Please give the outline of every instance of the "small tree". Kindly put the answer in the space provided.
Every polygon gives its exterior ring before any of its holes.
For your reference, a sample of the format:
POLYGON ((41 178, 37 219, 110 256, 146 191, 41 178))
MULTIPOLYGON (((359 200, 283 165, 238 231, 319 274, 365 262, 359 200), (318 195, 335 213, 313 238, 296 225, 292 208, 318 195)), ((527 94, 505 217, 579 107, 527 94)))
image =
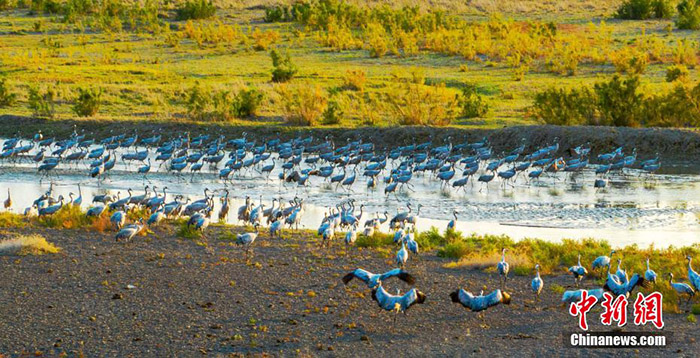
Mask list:
POLYGON ((204 19, 208 18, 214 15, 216 11, 216 8, 210 0, 188 0, 183 4, 179 6, 176 10, 176 14, 177 20, 204 19))
POLYGON ((673 14, 673 6, 669 0, 627 0, 621 4, 617 11, 616 16, 621 19, 643 20, 653 18, 670 18, 673 14))
POLYGON ((466 84, 462 89, 462 95, 459 101, 459 105, 462 110, 462 115, 467 118, 471 118, 480 117, 484 116, 488 111, 489 107, 487 103, 483 100, 482 96, 478 94, 476 86, 472 84, 466 84))
POLYGON ((264 97, 263 93, 258 90, 254 88, 248 89, 243 89, 238 92, 234 99, 233 104, 233 113, 236 117, 240 118, 244 118, 254 116, 264 97))
POLYGON ((327 95, 323 89, 317 85, 306 85, 291 87, 288 85, 280 85, 277 89, 282 101, 285 119, 289 123, 295 125, 313 126, 317 124, 320 119, 327 108, 327 95))
POLYGON ((640 125, 640 119, 639 115, 643 102, 643 96, 637 91, 640 81, 638 76, 628 78, 623 81, 617 74, 611 81, 598 83, 593 87, 597 97, 598 108, 604 124, 612 126, 619 126, 636 127, 640 125))
POLYGON ((211 103, 211 99, 209 95, 203 90, 201 88, 198 83, 189 90, 187 94, 186 107, 190 115, 195 118, 200 119, 204 118, 208 107, 211 103))
POLYGON ((38 117, 53 118, 55 114, 55 99, 56 93, 51 89, 47 89, 46 91, 42 91, 37 88, 29 88, 29 95, 28 102, 29 108, 33 110, 34 115, 38 117))
POLYGON ((16 94, 11 92, 7 83, 5 79, 0 79, 0 108, 12 106, 16 100, 16 94))
POLYGON ((89 89, 78 88, 78 95, 72 108, 73 112, 80 117, 87 117, 94 116, 98 111, 101 104, 101 100, 102 90, 100 89, 97 90, 89 89))
POLYGON ((683 81, 687 80, 688 76, 689 76, 689 72, 686 66, 682 65, 675 65, 667 68, 666 77, 666 82, 672 82, 678 80, 683 81))
POLYGON ((326 109, 322 114, 323 120, 323 125, 334 125, 340 123, 343 115, 343 111, 340 104, 337 100, 330 100, 326 109))
POLYGON ((276 50, 271 50, 270 55, 273 64, 272 79, 273 82, 286 82, 292 79, 297 72, 297 67, 292 62, 290 57, 288 53, 284 55, 279 54, 276 50))
POLYGON ((676 21, 676 24, 679 29, 688 29, 695 30, 700 29, 700 5, 698 0, 682 0, 677 7, 678 13, 678 17, 676 21))

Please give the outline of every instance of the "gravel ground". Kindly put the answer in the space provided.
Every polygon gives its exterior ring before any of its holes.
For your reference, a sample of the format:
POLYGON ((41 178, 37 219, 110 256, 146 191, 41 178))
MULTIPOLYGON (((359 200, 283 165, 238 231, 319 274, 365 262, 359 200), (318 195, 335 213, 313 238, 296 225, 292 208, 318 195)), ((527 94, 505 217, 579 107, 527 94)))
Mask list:
MULTIPOLYGON (((0 351, 9 357, 26 355, 108 357, 181 357, 245 355, 297 356, 584 356, 698 356, 700 324, 687 323, 685 314, 665 313, 666 332, 673 332, 665 349, 575 349, 564 346, 563 333, 577 330, 575 318, 569 316, 558 294, 549 289, 553 283, 569 285, 572 278, 546 276, 542 303, 534 304, 529 289, 530 277, 515 277, 509 284, 514 303, 489 309, 482 317, 450 302, 449 293, 458 287, 489 292, 498 285, 497 273, 442 267, 447 261, 430 252, 409 260, 407 268, 417 279, 416 286, 428 296, 425 304, 413 306, 406 315, 397 316, 381 310, 371 298, 370 290, 357 281, 345 287, 339 279, 356 266, 382 273, 392 267, 393 252, 351 249, 346 255, 341 248, 321 249, 309 234, 286 234, 283 240, 259 236, 254 256, 247 264, 241 249, 219 238, 223 227, 211 227, 204 243, 175 237, 173 228, 165 225, 146 237, 140 236, 130 243, 115 243, 112 235, 78 230, 12 229, 8 234, 38 232, 63 249, 60 254, 37 256, 0 256, 3 278, 0 283, 0 351)), ((588 317, 592 331, 609 330, 599 324, 597 311, 588 317)), ((387 281, 387 290, 408 289, 402 282, 387 281)), ((641 329, 630 323, 623 331, 641 329)))

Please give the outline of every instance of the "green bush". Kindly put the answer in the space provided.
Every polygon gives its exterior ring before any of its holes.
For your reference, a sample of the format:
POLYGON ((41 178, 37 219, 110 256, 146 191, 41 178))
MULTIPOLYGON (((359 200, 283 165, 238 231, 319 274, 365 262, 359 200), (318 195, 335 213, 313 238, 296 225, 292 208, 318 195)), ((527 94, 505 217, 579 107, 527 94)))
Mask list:
POLYGON ((332 125, 339 124, 343 115, 342 109, 339 103, 335 100, 330 100, 325 110, 322 115, 322 124, 327 125, 332 125))
POLYGON ((205 19, 213 16, 216 12, 216 8, 213 3, 209 0, 187 0, 185 3, 180 5, 176 10, 176 19, 181 21, 193 19, 194 20, 201 19, 205 19))
POLYGON ((670 18, 673 14, 673 7, 670 0, 627 0, 621 4, 617 11, 616 16, 621 19, 626 19, 641 20, 653 18, 670 18))
POLYGON ((12 106, 16 100, 16 94, 11 92, 10 88, 5 79, 0 79, 0 108, 12 106))
POLYGON ((477 87, 473 84, 466 84, 462 89, 462 95, 459 101, 459 105, 462 110, 462 115, 467 118, 483 117, 488 111, 489 107, 482 97, 482 96, 477 93, 477 87))
POLYGON ((88 89, 78 88, 78 95, 72 108, 73 112, 80 117, 88 117, 96 115, 98 111, 101 104, 101 100, 102 90, 100 89, 96 90, 92 89, 88 89))
POLYGON ((264 97, 263 93, 253 87, 249 89, 243 89, 238 92, 233 101, 233 114, 238 118, 245 118, 255 116, 260 105, 264 97))
POLYGON ((639 77, 632 77, 621 81, 620 76, 615 76, 612 80, 596 84, 593 90, 586 87, 579 89, 566 90, 562 89, 549 89, 536 94, 532 111, 535 117, 544 120, 547 124, 568 125, 594 125, 621 126, 696 127, 700 125, 700 84, 691 88, 679 83, 671 92, 645 97, 638 91, 639 85, 639 77))
POLYGON ((185 105, 187 109, 189 115, 196 119, 203 120, 207 112, 209 105, 211 104, 212 100, 208 93, 203 90, 197 83, 196 85, 189 89, 186 95, 187 97, 185 105))
POLYGON ((573 125, 594 124, 596 120, 596 101, 595 94, 587 87, 569 90, 552 88, 536 94, 533 108, 535 116, 543 120, 548 124, 565 125, 573 125))
POLYGON ((594 87, 597 96, 598 110, 601 116, 601 124, 612 126, 623 126, 634 127, 639 126, 639 110, 642 106, 643 96, 637 92, 640 82, 638 77, 631 77, 621 81, 620 76, 614 76, 612 80, 608 82, 597 83, 594 87))
POLYGON ((57 14, 61 13, 63 9, 61 4, 56 0, 32 0, 30 7, 30 14, 34 15, 35 14, 47 13, 48 14, 57 14))
POLYGON ((643 110, 643 122, 645 126, 666 127, 696 127, 700 126, 700 85, 691 88, 679 83, 670 93, 653 96, 645 100, 643 110))
POLYGON ((695 30, 700 29, 700 2, 697 0, 682 0, 677 7, 678 13, 678 17, 676 21, 676 26, 680 29, 688 29, 695 30))
POLYGON ((286 82, 292 79, 297 72, 298 71, 296 65, 292 63, 290 56, 287 52, 284 56, 280 54, 275 50, 271 50, 270 55, 273 64, 272 79, 273 82, 286 82))
POLYGON ((55 114, 55 101, 56 93, 52 89, 48 89, 43 91, 37 88, 30 88, 29 91, 28 103, 29 107, 33 111, 34 115, 38 117, 53 118, 55 114))
POLYGON ((672 82, 678 80, 682 81, 687 79, 689 75, 689 72, 686 66, 682 65, 675 65, 667 68, 666 77, 666 82, 672 82))
POLYGON ((622 81, 616 74, 612 80, 595 84, 593 91, 587 88, 567 90, 559 89, 550 89, 536 94, 534 108, 535 116, 550 124, 569 125, 585 125, 627 126, 634 127, 641 125, 640 110, 644 98, 637 91, 639 84, 639 77, 632 77, 622 81))
MULTIPOLYGON (((77 21, 81 17, 89 14, 90 12, 95 11, 95 8, 99 6, 91 0, 67 0, 60 11, 63 15, 66 22, 73 23, 77 21)), ((117 2, 111 3, 106 1, 104 5, 106 7, 112 5, 111 7, 117 6, 117 2)))
POLYGON ((279 22, 287 19, 289 15, 288 8, 283 6, 274 6, 272 7, 266 7, 265 10, 264 21, 270 23, 275 22, 279 22))
POLYGON ((11 0, 0 0, 0 11, 10 9, 13 4, 9 1, 11 0))

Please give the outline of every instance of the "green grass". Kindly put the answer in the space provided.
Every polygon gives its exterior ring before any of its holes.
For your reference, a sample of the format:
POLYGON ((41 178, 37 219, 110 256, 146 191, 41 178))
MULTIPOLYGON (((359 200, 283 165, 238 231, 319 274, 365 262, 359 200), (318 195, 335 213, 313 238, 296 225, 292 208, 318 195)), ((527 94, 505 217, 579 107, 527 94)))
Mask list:
POLYGON ((193 226, 186 225, 188 220, 182 219, 175 222, 178 228, 176 234, 178 237, 188 239, 195 240, 200 240, 203 236, 202 231, 198 230, 193 226))

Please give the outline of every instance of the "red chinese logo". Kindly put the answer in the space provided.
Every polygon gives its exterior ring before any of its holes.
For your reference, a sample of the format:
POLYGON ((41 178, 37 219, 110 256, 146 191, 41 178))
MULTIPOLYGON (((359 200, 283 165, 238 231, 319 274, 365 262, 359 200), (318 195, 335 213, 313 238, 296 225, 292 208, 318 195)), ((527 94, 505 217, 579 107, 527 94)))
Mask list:
POLYGON ((658 329, 664 328, 662 309, 662 294, 659 292, 653 292, 645 297, 640 291, 634 303, 634 321, 635 325, 644 325, 650 322, 658 329))
POLYGON ((617 325, 620 327, 627 325, 627 310, 628 302, 626 296, 620 295, 614 298, 610 293, 606 292, 603 295, 604 298, 602 304, 604 311, 601 315, 601 323, 604 325, 610 326, 613 321, 618 321, 617 325))
POLYGON ((598 299, 594 296, 588 295, 587 291, 583 290, 581 293, 581 300, 577 303, 571 303, 569 308, 569 312, 573 317, 579 316, 579 327, 583 330, 588 330, 588 326, 586 318, 586 315, 591 308, 597 303, 598 299))

